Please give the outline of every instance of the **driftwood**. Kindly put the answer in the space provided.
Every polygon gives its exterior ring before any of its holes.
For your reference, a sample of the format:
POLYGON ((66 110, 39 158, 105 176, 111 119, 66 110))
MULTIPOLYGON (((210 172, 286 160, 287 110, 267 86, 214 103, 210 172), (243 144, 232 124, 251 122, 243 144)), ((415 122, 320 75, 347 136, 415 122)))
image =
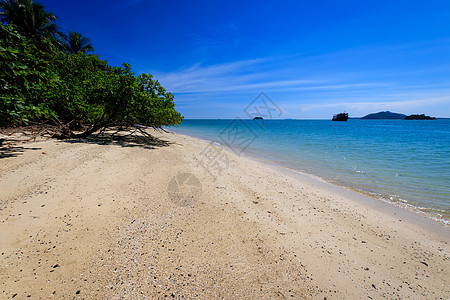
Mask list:
POLYGON ((54 138, 56 133, 54 126, 42 123, 33 123, 28 126, 15 127, 9 128, 0 128, 0 134, 8 137, 19 134, 22 136, 21 141, 25 142, 36 141, 37 137, 46 138, 54 138))

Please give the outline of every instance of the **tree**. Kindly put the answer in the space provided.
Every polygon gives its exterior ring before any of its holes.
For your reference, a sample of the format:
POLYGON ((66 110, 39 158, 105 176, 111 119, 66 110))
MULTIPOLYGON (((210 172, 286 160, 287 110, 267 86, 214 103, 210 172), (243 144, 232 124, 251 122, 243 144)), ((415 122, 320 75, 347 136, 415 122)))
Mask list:
POLYGON ((84 54, 93 50, 89 40, 77 32, 71 32, 63 39, 66 43, 55 45, 55 38, 58 33, 54 15, 44 10, 43 6, 30 0, 0 0, 1 21, 8 24, 0 24, 0 126, 11 126, 33 124, 45 125, 46 130, 61 138, 85 137, 98 130, 115 127, 121 130, 138 130, 145 134, 142 130, 142 126, 158 128, 180 124, 183 118, 175 109, 174 96, 168 92, 149 74, 142 74, 137 78, 129 65, 124 63, 122 67, 114 67, 94 55, 84 54), (65 51, 59 51, 61 45, 66 45, 65 51))
MULTIPOLYGON (((39 49, 16 31, 11 25, 0 25, 0 126, 6 126, 27 124, 29 120, 43 118, 49 118, 54 113, 49 109, 45 100, 52 86, 57 79, 56 74, 51 71, 49 67, 52 63, 52 54, 39 49)), ((47 48, 53 47, 48 41, 47 48)))
POLYGON ((59 28, 56 24, 57 17, 52 13, 45 10, 43 5, 40 4, 31 0, 2 0, 0 3, 1 14, 0 12, 0 20, 5 24, 9 24, 15 27, 17 31, 25 36, 33 39, 38 42, 41 42, 45 39, 56 41, 60 32, 59 28))
POLYGON ((62 35, 61 44, 62 50, 67 53, 71 54, 84 53, 93 52, 94 50, 89 38, 85 37, 80 33, 76 32, 68 31, 68 34, 64 34, 62 35))
POLYGON ((174 96, 166 91, 150 74, 141 74, 138 78, 133 73, 130 65, 126 64, 120 67, 112 67, 96 56, 79 53, 71 55, 65 54, 60 54, 53 67, 58 74, 60 79, 52 87, 48 103, 55 113, 57 122, 60 126, 61 130, 60 136, 66 138, 87 136, 95 131, 113 127, 118 127, 124 130, 140 128, 140 125, 156 128, 167 126, 178 125, 183 119, 180 113, 175 110, 174 96))

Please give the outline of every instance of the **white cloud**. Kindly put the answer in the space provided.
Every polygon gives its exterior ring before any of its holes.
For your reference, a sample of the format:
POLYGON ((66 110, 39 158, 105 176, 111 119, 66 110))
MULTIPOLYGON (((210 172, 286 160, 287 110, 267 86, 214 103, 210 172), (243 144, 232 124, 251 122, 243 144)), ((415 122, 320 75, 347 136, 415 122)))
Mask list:
POLYGON ((334 90, 354 88, 355 89, 373 87, 379 87, 387 84, 381 83, 364 82, 348 83, 340 83, 334 78, 337 76, 331 76, 327 79, 321 78, 315 78, 295 79, 289 78, 279 79, 287 76, 283 74, 283 69, 274 70, 273 66, 279 58, 274 58, 270 59, 256 59, 246 60, 203 67, 199 64, 180 70, 173 72, 156 74, 159 80, 166 88, 174 93, 207 93, 230 92, 247 91, 252 90, 259 91, 263 90, 282 91, 323 90, 334 90), (272 66, 267 69, 267 64, 272 66))
POLYGON ((424 67, 413 72, 407 67, 391 68, 385 65, 380 67, 375 63, 365 66, 349 65, 351 51, 347 53, 334 53, 312 56, 302 54, 280 57, 269 57, 244 60, 207 66, 197 64, 171 72, 153 72, 163 86, 176 95, 178 103, 194 109, 196 104, 199 111, 205 110, 205 116, 221 115, 223 111, 218 107, 229 107, 230 114, 236 112, 261 91, 267 92, 286 112, 289 117, 303 117, 307 115, 325 117, 333 111, 345 110, 351 111, 354 116, 382 110, 417 113, 428 112, 435 115, 440 112, 447 115, 450 110, 450 90, 447 78, 440 75, 448 67, 444 65, 424 67), (433 80, 434 75, 438 80, 433 80), (206 109, 206 107, 218 109, 206 109))

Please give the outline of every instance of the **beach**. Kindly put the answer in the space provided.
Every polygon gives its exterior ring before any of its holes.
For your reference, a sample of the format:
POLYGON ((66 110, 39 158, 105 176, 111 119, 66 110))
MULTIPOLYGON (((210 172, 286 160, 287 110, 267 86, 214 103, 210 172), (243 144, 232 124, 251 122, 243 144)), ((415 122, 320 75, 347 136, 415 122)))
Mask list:
POLYGON ((179 134, 154 132, 165 143, 147 143, 138 138, 96 138, 64 141, 52 140, 17 145, 0 159, 0 230, 1 234, 0 257, 0 298, 109 299, 129 298, 222 299, 399 299, 449 299, 450 227, 392 205, 279 166, 264 163, 199 139, 179 134))

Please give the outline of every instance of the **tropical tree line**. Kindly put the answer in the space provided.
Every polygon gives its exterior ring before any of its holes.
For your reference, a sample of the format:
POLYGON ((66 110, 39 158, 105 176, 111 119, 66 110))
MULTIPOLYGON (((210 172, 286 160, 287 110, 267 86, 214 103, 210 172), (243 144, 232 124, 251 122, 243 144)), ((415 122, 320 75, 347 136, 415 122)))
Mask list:
POLYGON ((174 95, 168 92, 149 74, 134 75, 130 65, 112 66, 97 56, 89 53, 94 51, 91 41, 80 33, 69 31, 65 34, 57 24, 57 17, 46 10, 40 3, 30 0, 0 0, 0 127, 22 126, 30 124, 42 124, 51 125, 56 136, 63 138, 84 137, 96 131, 112 127, 127 128, 141 128, 145 126, 160 128, 181 123, 183 117, 175 110, 174 95))

